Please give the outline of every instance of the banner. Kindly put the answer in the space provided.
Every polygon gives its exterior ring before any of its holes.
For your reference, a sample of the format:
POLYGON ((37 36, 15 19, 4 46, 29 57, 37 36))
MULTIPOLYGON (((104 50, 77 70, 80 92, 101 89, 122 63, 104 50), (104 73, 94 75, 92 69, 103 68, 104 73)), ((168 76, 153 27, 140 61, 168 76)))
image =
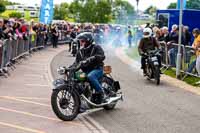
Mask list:
POLYGON ((52 22, 53 16, 53 0, 42 0, 40 11, 40 22, 46 24, 50 24, 52 22))
POLYGON ((183 9, 186 9, 186 6, 187 0, 181 0, 177 0, 177 9, 180 9, 180 5, 181 1, 183 2, 183 9))

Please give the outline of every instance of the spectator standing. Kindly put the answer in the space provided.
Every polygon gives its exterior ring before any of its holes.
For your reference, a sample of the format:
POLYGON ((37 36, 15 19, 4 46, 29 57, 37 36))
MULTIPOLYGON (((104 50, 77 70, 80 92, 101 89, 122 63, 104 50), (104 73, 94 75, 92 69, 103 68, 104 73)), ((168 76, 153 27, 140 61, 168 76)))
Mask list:
POLYGON ((170 41, 169 34, 168 27, 163 27, 161 30, 162 33, 160 34, 162 34, 160 40, 161 41, 167 42, 166 43, 170 41))
POLYGON ((196 69, 198 73, 199 76, 200 74, 200 30, 197 28, 193 29, 193 32, 192 32, 195 39, 192 46, 195 50, 196 52, 196 58, 197 56, 196 61, 196 69))
POLYGON ((55 25, 53 25, 51 29, 52 36, 52 40, 53 48, 57 48, 58 36, 58 31, 55 25))
POLYGON ((176 61, 175 63, 176 58, 177 57, 175 57, 177 52, 177 48, 172 45, 172 43, 174 43, 178 44, 178 37, 179 39, 178 31, 179 33, 178 29, 178 25, 172 25, 172 30, 169 36, 170 39, 169 40, 171 41, 167 42, 168 49, 169 49, 168 53, 169 59, 169 64, 173 67, 177 66, 176 65, 176 61))
POLYGON ((192 36, 191 38, 191 33, 189 31, 189 27, 188 26, 184 26, 183 29, 183 34, 185 41, 184 45, 187 46, 185 45, 190 46, 191 40, 192 36))
POLYGON ((133 47, 132 46, 132 42, 133 36, 131 30, 128 30, 128 38, 129 48, 133 47))
POLYGON ((5 35, 3 31, 4 29, 3 30, 4 20, 0 18, 0 39, 4 39, 5 37, 5 35))

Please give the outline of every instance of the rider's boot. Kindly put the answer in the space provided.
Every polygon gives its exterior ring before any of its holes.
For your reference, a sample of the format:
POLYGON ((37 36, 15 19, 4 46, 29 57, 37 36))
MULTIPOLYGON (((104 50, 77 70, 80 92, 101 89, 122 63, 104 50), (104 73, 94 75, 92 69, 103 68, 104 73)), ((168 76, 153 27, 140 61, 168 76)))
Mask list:
POLYGON ((106 103, 106 100, 105 95, 103 91, 99 92, 97 92, 96 94, 98 101, 97 99, 97 104, 106 103))

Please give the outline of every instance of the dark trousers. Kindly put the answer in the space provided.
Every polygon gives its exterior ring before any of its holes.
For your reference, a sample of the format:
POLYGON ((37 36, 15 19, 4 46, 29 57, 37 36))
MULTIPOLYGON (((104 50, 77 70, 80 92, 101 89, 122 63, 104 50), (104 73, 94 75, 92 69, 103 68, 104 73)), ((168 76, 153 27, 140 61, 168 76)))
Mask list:
POLYGON ((54 48, 58 47, 57 46, 58 38, 52 38, 53 49, 54 48))

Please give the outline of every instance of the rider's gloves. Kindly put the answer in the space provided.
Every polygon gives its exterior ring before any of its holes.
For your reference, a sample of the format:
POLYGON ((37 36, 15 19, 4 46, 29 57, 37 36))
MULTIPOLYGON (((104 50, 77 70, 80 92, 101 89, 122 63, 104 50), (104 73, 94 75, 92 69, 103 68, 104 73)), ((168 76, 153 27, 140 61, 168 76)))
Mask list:
POLYGON ((81 61, 81 65, 84 66, 86 66, 90 63, 95 60, 95 56, 92 56, 90 57, 85 60, 81 61))

